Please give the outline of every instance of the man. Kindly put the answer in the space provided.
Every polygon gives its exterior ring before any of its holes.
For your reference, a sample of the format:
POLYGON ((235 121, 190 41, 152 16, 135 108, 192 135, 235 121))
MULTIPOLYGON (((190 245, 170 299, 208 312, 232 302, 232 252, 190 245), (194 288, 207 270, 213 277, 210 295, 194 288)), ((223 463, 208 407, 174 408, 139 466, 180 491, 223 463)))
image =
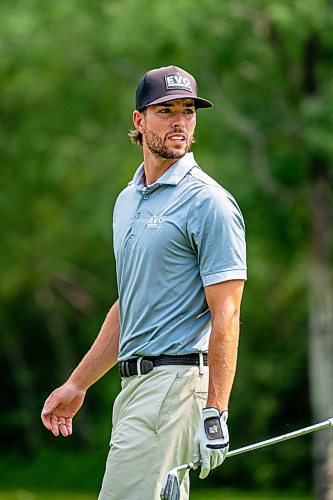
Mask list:
MULTIPOLYGON (((42 413, 43 424, 55 435, 69 436, 72 432, 72 419, 81 406, 88 388, 119 361, 123 389, 114 402, 110 450, 99 500, 157 500, 165 475, 169 469, 183 462, 202 460, 200 478, 204 477, 224 460, 229 444, 227 424, 228 404, 236 367, 240 306, 246 272, 244 226, 242 215, 233 197, 201 170, 189 150, 193 142, 197 109, 212 107, 211 102, 197 96, 196 80, 188 73, 175 65, 148 71, 139 83, 136 94, 136 109, 133 114, 135 131, 131 133, 132 141, 142 144, 144 162, 135 173, 133 180, 119 196, 115 204, 113 229, 119 299, 111 308, 92 347, 64 385, 54 391, 46 401, 42 413)), ((181 499, 187 499, 189 494, 189 478, 187 473, 181 484, 181 499)))

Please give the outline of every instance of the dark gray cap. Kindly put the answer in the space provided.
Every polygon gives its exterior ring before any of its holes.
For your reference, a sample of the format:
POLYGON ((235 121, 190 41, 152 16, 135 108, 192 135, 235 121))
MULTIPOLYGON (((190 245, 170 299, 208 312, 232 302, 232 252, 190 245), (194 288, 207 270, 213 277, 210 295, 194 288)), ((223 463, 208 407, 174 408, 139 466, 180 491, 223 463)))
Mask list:
POLYGON ((198 90, 196 81, 192 75, 179 67, 173 66, 168 66, 148 71, 139 82, 136 92, 136 109, 139 111, 148 106, 162 103, 171 100, 185 98, 193 99, 196 108, 207 108, 212 106, 211 102, 205 99, 198 97, 197 92, 198 90))

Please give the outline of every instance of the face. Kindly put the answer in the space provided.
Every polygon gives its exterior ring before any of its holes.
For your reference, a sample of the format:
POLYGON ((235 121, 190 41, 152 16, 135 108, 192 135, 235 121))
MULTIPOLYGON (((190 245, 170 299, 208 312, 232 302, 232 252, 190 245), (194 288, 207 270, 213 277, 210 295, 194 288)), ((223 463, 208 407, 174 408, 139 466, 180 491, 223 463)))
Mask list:
POLYGON ((164 159, 177 159, 183 157, 188 151, 193 141, 193 136, 196 124, 196 112, 193 99, 177 99, 158 105, 147 106, 145 113, 139 113, 140 117, 136 126, 143 136, 143 147, 154 155, 164 159))

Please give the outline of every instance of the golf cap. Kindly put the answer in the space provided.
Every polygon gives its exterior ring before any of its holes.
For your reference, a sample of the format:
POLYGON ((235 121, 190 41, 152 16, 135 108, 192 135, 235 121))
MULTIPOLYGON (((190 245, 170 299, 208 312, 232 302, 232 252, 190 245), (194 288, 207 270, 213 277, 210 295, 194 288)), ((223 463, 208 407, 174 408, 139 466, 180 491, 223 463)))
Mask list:
POLYGON ((196 108, 207 108, 212 106, 211 102, 205 99, 198 97, 197 92, 197 82, 191 74, 180 68, 172 65, 148 71, 139 82, 136 92, 136 109, 140 111, 147 106, 159 104, 172 100, 186 98, 193 99, 196 108))

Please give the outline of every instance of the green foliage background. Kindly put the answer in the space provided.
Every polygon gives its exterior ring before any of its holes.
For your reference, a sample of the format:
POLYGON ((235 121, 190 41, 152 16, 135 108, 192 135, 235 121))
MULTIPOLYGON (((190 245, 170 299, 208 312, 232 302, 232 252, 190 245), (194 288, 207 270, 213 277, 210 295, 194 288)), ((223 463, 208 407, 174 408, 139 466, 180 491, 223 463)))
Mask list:
MULTIPOLYGON (((180 65, 196 75, 202 95, 215 102, 212 110, 199 112, 195 153, 200 166, 234 194, 243 211, 247 225, 249 277, 243 304, 239 366, 230 409, 232 448, 307 425, 310 420, 307 363, 307 292, 309 276, 311 157, 332 164, 333 148, 331 139, 333 94, 332 73, 333 41, 332 5, 327 1, 296 0, 292 2, 285 0, 180 0, 175 4, 160 0, 82 1, 3 0, 0 5, 1 28, 0 49, 0 98, 1 320, 2 328, 0 356, 2 373, 0 486, 31 485, 54 488, 98 489, 106 457, 112 401, 120 387, 116 368, 90 391, 85 408, 77 418, 75 432, 70 440, 59 442, 48 435, 39 422, 39 413, 45 397, 57 384, 61 384, 92 342, 110 305, 117 297, 112 246, 111 219, 115 197, 131 178, 141 158, 141 150, 128 142, 136 83, 149 68, 172 64, 180 65)), ((248 456, 236 458, 211 475, 211 484, 252 488, 285 488, 312 491, 310 439, 305 438, 248 456)))

